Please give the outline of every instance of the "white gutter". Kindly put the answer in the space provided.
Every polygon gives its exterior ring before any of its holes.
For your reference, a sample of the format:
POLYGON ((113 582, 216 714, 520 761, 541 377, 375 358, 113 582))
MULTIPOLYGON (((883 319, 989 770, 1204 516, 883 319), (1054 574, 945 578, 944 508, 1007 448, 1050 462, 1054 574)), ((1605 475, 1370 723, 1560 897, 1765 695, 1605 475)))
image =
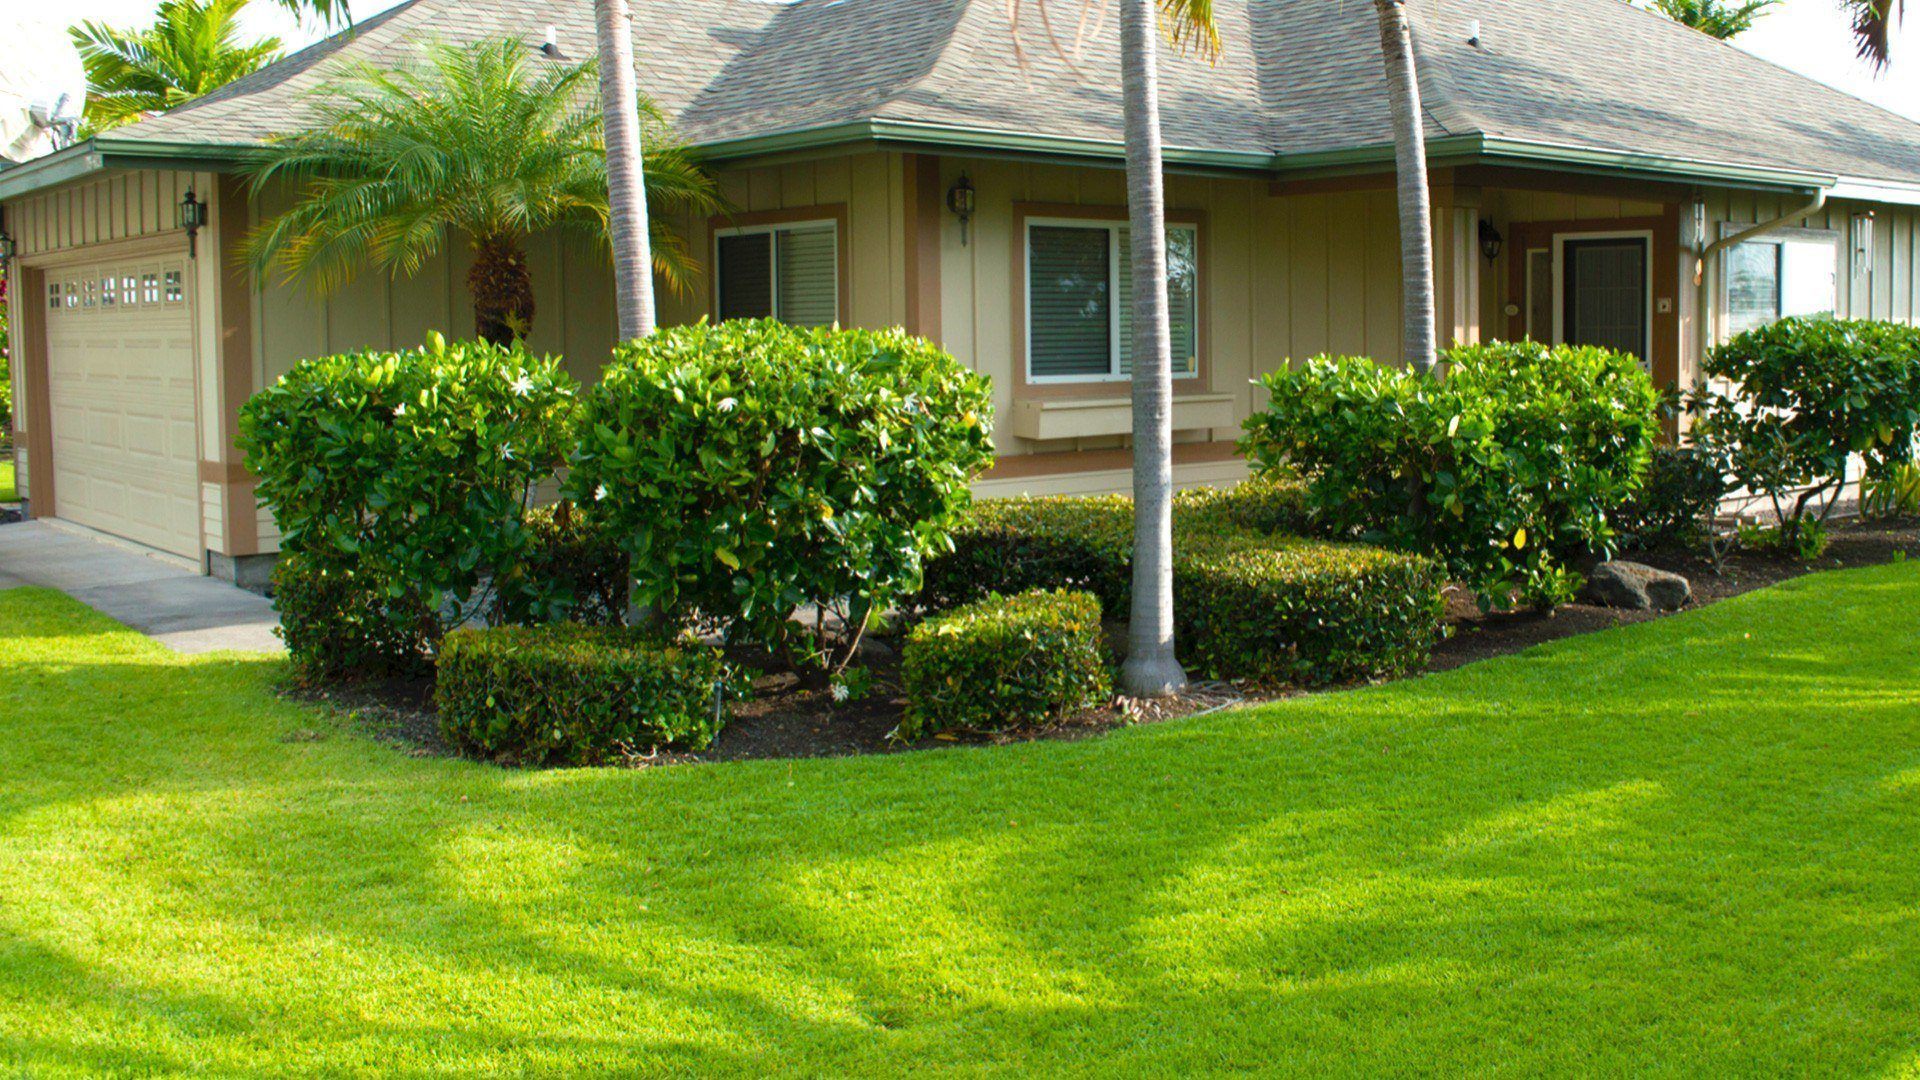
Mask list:
POLYGON ((1827 188, 1815 190, 1807 204, 1778 217, 1758 224, 1711 243, 1704 247, 1697 258, 1694 277, 1700 314, 1697 320, 1697 360, 1703 364, 1714 339, 1714 322, 1717 315, 1717 298, 1708 295, 1703 287, 1709 262, 1719 253, 1738 244, 1766 234, 1821 211, 1825 206, 1828 196, 1827 188))

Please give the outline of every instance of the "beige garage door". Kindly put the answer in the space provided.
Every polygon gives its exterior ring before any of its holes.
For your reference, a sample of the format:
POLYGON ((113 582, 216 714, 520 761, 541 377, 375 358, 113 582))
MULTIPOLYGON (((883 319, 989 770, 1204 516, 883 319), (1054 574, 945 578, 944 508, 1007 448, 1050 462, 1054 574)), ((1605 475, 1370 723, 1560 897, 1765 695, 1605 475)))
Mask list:
POLYGON ((159 549, 192 557, 201 555, 193 382, 192 306, 183 254, 47 270, 48 358, 56 516, 159 549))

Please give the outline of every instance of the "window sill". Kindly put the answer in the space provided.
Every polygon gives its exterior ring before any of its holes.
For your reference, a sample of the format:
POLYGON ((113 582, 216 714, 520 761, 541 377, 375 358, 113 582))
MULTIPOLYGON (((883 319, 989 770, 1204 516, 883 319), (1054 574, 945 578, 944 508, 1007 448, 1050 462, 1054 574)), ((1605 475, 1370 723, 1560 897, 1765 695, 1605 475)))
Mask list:
MULTIPOLYGON (((1040 441, 1130 434, 1132 430, 1132 404, 1130 396, 1117 397, 1016 400, 1013 406, 1011 424, 1013 434, 1020 438, 1040 441)), ((1176 389, 1172 412, 1173 428, 1177 431, 1235 427, 1234 395, 1223 393, 1180 394, 1176 389)))

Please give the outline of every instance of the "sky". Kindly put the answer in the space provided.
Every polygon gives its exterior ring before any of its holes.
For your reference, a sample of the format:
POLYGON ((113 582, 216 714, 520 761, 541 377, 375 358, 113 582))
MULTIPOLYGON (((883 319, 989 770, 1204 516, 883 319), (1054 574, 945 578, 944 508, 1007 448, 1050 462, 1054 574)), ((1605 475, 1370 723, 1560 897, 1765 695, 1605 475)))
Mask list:
MULTIPOLYGON (((1839 13, 1836 0, 1787 0, 1758 21, 1754 29, 1735 42, 1744 49, 1920 121, 1920 3, 1909 4, 1909 18, 1895 39, 1892 69, 1878 76, 1854 54, 1845 18, 1839 13)), ((99 19, 126 26, 151 21, 155 0, 60 0, 57 6, 63 20, 99 19)), ((292 49, 324 35, 324 27, 302 26, 271 0, 254 0, 242 17, 250 30, 280 36, 292 49)), ((0 25, 45 9, 44 0, 0 0, 0 25)), ((365 18, 393 6, 399 0, 353 0, 355 18, 365 18)))

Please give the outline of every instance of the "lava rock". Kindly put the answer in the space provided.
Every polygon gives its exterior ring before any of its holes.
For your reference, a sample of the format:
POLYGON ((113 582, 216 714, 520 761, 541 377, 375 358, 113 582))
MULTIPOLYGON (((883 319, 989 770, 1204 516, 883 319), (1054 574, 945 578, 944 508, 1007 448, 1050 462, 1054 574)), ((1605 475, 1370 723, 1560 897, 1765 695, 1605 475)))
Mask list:
POLYGON ((1686 577, 1627 560, 1599 563, 1589 572, 1586 593, 1590 600, 1599 605, 1623 609, 1673 611, 1687 606, 1691 600, 1691 586, 1686 577))

